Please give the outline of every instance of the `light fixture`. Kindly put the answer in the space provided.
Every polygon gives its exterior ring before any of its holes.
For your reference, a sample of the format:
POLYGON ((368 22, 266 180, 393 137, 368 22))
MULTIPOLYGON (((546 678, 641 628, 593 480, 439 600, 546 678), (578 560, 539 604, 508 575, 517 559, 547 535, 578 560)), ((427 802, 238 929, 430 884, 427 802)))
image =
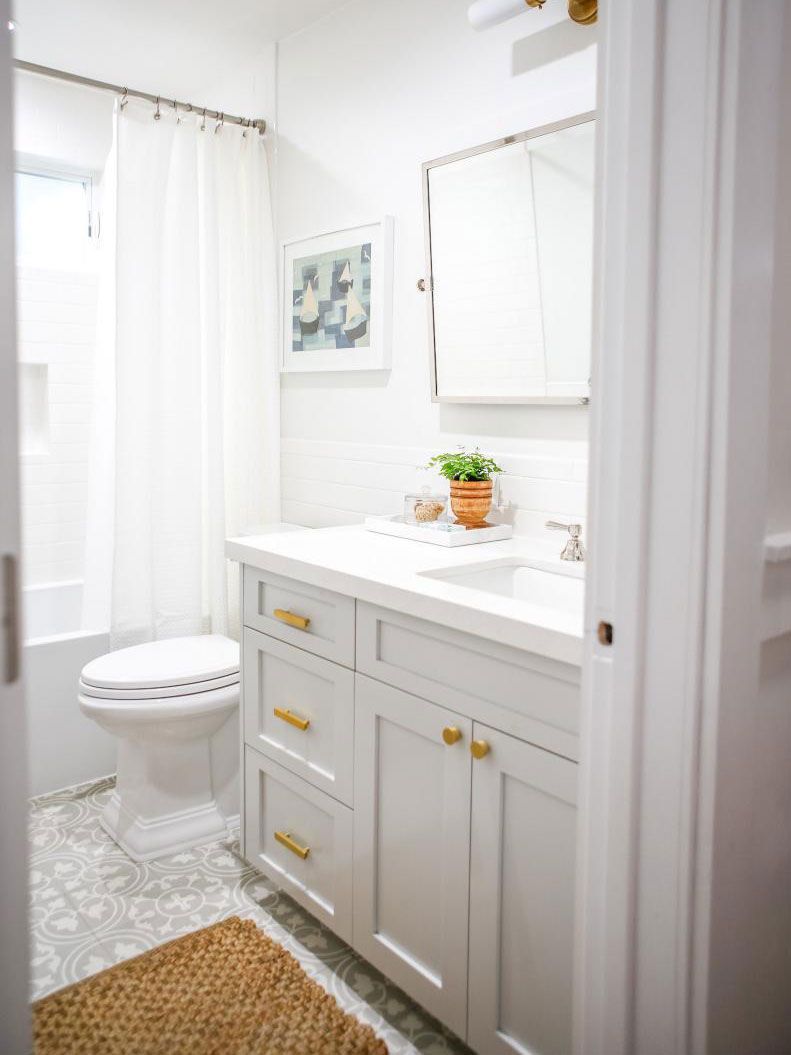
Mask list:
POLYGON ((7 28, 9 32, 14 32, 18 27, 18 23, 12 19, 7 20, 7 28))
MULTIPOLYGON (((501 23, 524 12, 528 8, 542 8, 546 0, 476 0, 468 7, 468 20, 475 30, 482 30, 501 23)), ((568 12, 571 19, 579 24, 588 25, 596 23, 598 0, 568 0, 568 12)))

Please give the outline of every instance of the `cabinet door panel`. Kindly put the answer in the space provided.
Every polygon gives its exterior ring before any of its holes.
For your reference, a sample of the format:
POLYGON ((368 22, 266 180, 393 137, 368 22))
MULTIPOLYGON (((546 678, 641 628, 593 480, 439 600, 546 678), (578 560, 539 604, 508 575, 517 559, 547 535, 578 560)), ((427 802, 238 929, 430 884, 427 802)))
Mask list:
POLYGON ((355 657, 355 599, 315 586, 254 568, 246 564, 244 574, 243 613, 244 625, 334 662, 353 668, 355 657), (304 626, 294 624, 293 617, 305 620, 304 626))
POLYGON ((291 896, 347 942, 351 940, 352 920, 351 864, 353 849, 352 811, 338 801, 313 787, 248 746, 245 750, 245 854, 250 863, 280 884, 291 896))
POLYGON ((243 725, 246 742, 303 778, 347 804, 352 805, 353 733, 354 729, 353 706, 354 678, 353 671, 245 627, 243 634, 243 725))
POLYGON ((488 754, 473 763, 470 904, 469 1044, 482 1055, 567 1055, 571 1051, 577 765, 568 760, 476 723, 473 736, 490 744, 488 754))
POLYGON ((472 722, 449 711, 359 675, 356 680, 355 727, 355 781, 354 944, 364 956, 463 1037, 466 1026, 466 994, 470 764, 469 746, 472 722), (452 725, 460 731, 462 737, 450 746, 443 741, 443 730, 452 725))

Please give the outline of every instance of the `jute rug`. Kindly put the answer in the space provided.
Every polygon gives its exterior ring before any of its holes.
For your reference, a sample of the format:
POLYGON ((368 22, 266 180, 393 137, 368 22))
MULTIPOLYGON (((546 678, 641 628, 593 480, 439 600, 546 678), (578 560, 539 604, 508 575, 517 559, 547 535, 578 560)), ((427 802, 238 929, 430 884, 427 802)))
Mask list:
POLYGON ((261 932, 252 921, 234 917, 168 943, 47 996, 33 1005, 35 1055, 276 1055, 387 1055, 387 1047, 370 1028, 340 1009, 334 998, 308 977, 294 958, 284 949, 261 932))

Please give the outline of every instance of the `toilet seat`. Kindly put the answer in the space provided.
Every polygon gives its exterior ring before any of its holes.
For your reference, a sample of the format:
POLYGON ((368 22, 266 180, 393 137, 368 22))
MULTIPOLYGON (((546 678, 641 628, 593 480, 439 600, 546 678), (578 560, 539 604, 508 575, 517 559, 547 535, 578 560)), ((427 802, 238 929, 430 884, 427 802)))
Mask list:
POLYGON ((80 693, 97 699, 120 700, 144 700, 191 695, 239 683, 239 645, 221 634, 174 638, 149 642, 112 652, 88 663, 82 671, 79 685, 80 693))
POLYGON ((78 684, 79 694, 95 699, 114 700, 158 700, 194 695, 216 689, 239 684, 239 672, 203 682, 197 682, 173 686, 141 688, 110 688, 94 685, 80 678, 78 684))

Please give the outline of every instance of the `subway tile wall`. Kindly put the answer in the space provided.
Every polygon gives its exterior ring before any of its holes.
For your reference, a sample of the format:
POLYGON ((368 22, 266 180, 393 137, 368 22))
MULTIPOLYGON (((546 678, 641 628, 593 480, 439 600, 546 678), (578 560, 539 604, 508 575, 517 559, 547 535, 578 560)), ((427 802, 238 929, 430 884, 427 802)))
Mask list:
MULTIPOLYGON (((365 515, 384 515, 402 512, 405 492, 427 485, 447 494, 447 481, 420 468, 433 453, 453 448, 454 443, 440 443, 432 448, 308 440, 286 437, 281 440, 282 510, 283 520, 312 527, 336 526, 363 522, 365 515)), ((499 502, 503 510, 494 516, 512 523, 516 534, 557 539, 546 531, 545 523, 548 518, 579 522, 584 526, 586 518, 588 445, 586 441, 533 440, 528 451, 509 452, 506 441, 482 441, 481 448, 494 457, 506 472, 499 479, 499 502)))
POLYGON ((17 269, 18 355, 21 366, 36 364, 40 369, 29 370, 21 391, 21 462, 23 557, 23 581, 26 586, 83 578, 89 457, 93 399, 93 364, 96 336, 97 281, 94 274, 21 268, 17 269), (43 398, 40 386, 47 386, 43 398))

